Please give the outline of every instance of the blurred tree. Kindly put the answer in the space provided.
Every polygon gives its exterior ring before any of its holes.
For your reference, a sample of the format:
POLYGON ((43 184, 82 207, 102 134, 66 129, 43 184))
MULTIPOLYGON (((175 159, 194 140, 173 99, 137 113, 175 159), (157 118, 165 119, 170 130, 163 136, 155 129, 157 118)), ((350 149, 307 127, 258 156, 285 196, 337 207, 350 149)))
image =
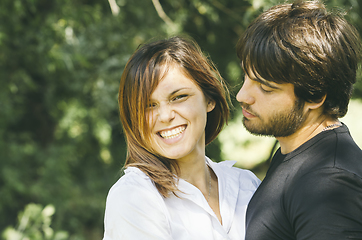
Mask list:
MULTIPOLYGON (((104 202, 108 189, 117 178, 125 156, 125 145, 118 120, 117 101, 118 80, 126 60, 140 42, 154 35, 158 30, 150 26, 163 22, 155 15, 154 20, 144 21, 139 20, 145 17, 139 7, 134 4, 127 9, 123 8, 124 13, 117 18, 113 16, 106 1, 76 1, 17 0, 0 2, 0 40, 0 69, 1 79, 4 83, 0 93, 1 103, 1 140, 0 209, 1 213, 0 222, 1 229, 10 224, 14 225, 18 211, 29 202, 45 204, 52 203, 58 210, 53 222, 54 227, 58 229, 63 226, 72 235, 84 236, 82 239, 99 239, 102 233, 104 202)), ((150 1, 148 9, 153 9, 150 1)))
MULTIPOLYGON (((213 60, 234 91, 241 85, 241 72, 234 46, 247 25, 264 9, 276 4, 278 0, 136 0, 0 0, 0 80, 2 84, 0 94, 0 230, 10 225, 15 226, 17 213, 32 201, 44 205, 53 204, 57 210, 52 222, 54 230, 65 229, 69 234, 69 239, 100 239, 103 233, 103 217, 106 195, 110 186, 118 179, 126 154, 124 138, 118 116, 117 102, 118 82, 125 64, 138 45, 150 39, 185 33, 193 37, 213 60)), ((361 31, 361 6, 357 0, 328 0, 330 7, 344 6, 351 20, 361 31)), ((207 154, 216 161, 221 161, 219 144, 216 140, 207 150, 207 154)), ((356 90, 355 97, 362 97, 362 84, 356 90)))
POLYGON ((54 214, 55 210, 54 206, 48 204, 44 209, 41 205, 31 203, 25 206, 25 210, 19 214, 18 219, 18 224, 16 228, 12 227, 9 227, 3 232, 2 237, 6 240, 18 240, 22 239, 41 240, 68 240, 68 233, 64 231, 60 231, 54 232, 54 230, 50 227, 52 219, 52 215, 54 214))

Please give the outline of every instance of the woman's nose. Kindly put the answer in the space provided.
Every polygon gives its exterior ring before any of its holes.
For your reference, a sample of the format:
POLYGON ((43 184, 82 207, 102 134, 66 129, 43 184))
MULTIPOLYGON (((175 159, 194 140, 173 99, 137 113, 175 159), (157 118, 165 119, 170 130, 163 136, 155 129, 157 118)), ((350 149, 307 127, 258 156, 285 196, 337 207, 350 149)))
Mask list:
POLYGON ((159 120, 162 122, 168 122, 175 118, 175 113, 172 107, 169 103, 163 103, 165 104, 161 104, 158 109, 159 120))

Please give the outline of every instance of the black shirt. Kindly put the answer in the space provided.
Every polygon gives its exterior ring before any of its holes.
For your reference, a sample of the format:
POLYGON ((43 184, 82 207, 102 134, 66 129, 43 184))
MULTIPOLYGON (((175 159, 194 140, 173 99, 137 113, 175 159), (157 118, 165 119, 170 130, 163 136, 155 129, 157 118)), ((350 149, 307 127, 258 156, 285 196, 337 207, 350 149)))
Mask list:
POLYGON ((342 127, 320 133, 289 154, 284 155, 278 150, 274 156, 265 178, 250 201, 247 211, 246 222, 246 240, 301 239, 316 240, 351 239, 362 239, 362 151, 355 143, 351 137, 347 128, 344 124, 342 127))

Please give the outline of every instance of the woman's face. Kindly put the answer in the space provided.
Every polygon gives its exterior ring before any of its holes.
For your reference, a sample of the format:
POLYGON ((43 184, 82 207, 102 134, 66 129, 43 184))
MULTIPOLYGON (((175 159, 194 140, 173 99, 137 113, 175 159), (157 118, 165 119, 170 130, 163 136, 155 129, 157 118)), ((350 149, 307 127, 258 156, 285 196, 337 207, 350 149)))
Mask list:
POLYGON ((146 111, 146 115, 149 119, 150 137, 150 142, 151 146, 158 154, 171 159, 175 159, 179 161, 186 161, 194 159, 197 157, 204 156, 205 152, 205 129, 207 118, 207 113, 213 110, 215 103, 206 99, 201 89, 197 86, 193 80, 183 74, 177 66, 171 66, 169 70, 164 78, 160 82, 152 94, 146 111))

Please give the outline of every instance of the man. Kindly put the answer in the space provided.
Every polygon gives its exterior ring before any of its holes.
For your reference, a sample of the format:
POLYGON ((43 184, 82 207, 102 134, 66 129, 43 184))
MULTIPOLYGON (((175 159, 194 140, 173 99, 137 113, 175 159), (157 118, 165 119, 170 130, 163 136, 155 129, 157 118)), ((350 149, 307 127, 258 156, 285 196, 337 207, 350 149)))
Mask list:
POLYGON ((356 78, 356 72, 361 52, 361 41, 356 30, 340 15, 327 12, 323 4, 316 1, 298 1, 293 4, 284 4, 273 7, 259 16, 247 29, 237 45, 237 52, 243 69, 246 74, 243 85, 237 96, 244 116, 243 123, 246 129, 253 134, 273 136, 279 141, 280 147, 274 156, 265 178, 251 200, 247 211, 246 224, 246 240, 301 239, 315 240, 354 239, 362 239, 362 152, 350 136, 347 126, 337 120, 346 114, 348 105, 356 78))

